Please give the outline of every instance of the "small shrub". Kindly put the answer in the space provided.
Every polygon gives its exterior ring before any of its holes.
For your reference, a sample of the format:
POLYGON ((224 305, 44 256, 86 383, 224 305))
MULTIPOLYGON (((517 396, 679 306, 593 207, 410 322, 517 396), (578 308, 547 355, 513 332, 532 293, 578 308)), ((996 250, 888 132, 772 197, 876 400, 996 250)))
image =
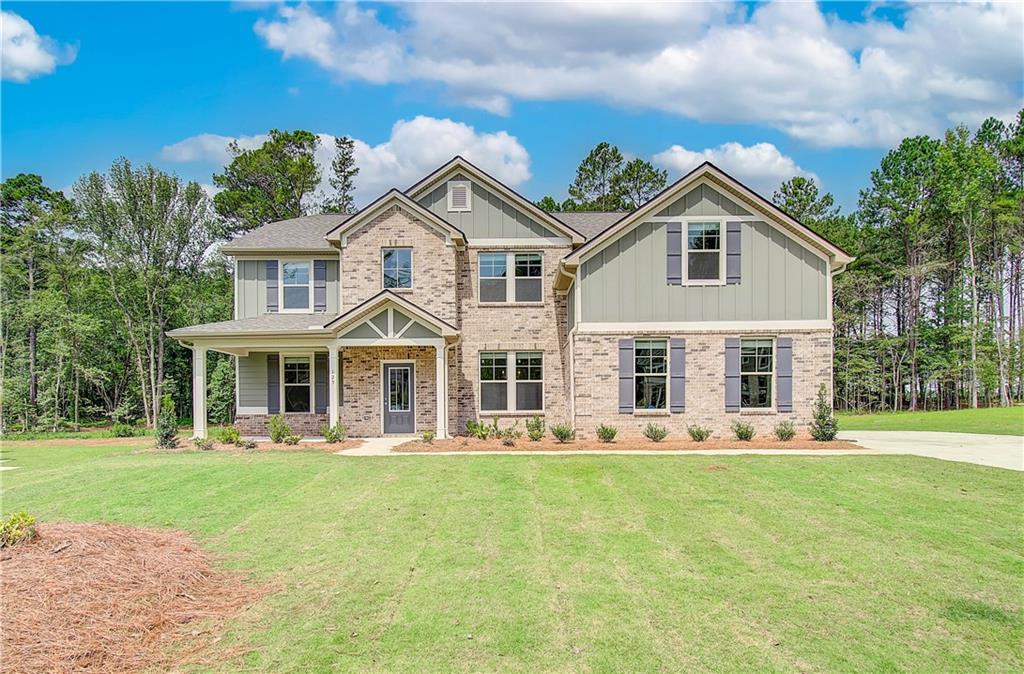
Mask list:
POLYGON ((216 431, 216 435, 218 439, 222 444, 239 445, 241 441, 241 433, 238 428, 232 425, 227 426, 223 426, 216 431))
POLYGON ((347 438, 347 426, 339 422, 334 427, 324 424, 320 426, 320 433, 327 443, 331 444, 345 441, 347 438))
POLYGON ((432 444, 436 436, 435 432, 430 430, 422 432, 422 441, 427 444, 432 444))
POLYGON ((273 443, 282 443, 286 437, 291 435, 292 431, 281 414, 277 414, 270 418, 268 424, 268 433, 273 443))
POLYGON ((249 450, 256 449, 257 445, 256 441, 250 440, 242 440, 235 444, 240 448, 249 450))
POLYGON ((565 443, 575 438, 575 431, 569 424, 556 424, 551 427, 551 434, 557 439, 559 443, 565 443))
POLYGON ((0 547, 7 547, 12 546, 21 542, 28 542, 34 539, 37 535, 36 528, 36 521, 34 517, 24 512, 17 512, 12 514, 6 519, 0 522, 0 547))
POLYGON ((467 421, 467 434, 481 440, 486 440, 490 438, 496 438, 500 436, 497 418, 494 418, 491 424, 470 420, 467 421))
POLYGON ((748 423, 739 421, 734 421, 731 427, 736 438, 741 441, 749 441, 754 437, 755 433, 752 425, 748 423))
POLYGON ((817 399, 814 408, 813 420, 810 426, 810 434, 814 440, 824 442, 834 440, 839 430, 838 422, 833 413, 831 401, 829 400, 826 386, 821 384, 817 395, 817 399))
POLYGON ((793 422, 786 420, 787 421, 782 421, 774 426, 773 433, 776 438, 781 441, 787 441, 791 440, 795 437, 796 431, 793 422))
POLYGON ((111 431, 113 437, 118 438, 134 437, 138 434, 136 428, 130 424, 117 422, 113 424, 111 431))
POLYGON ((697 425, 691 425, 687 427, 687 431, 691 439, 696 442, 702 442, 708 439, 712 433, 710 429, 697 425))
POLYGON ((303 436, 298 434, 289 434, 282 439, 285 445, 297 445, 303 438, 303 436))
POLYGON ((538 415, 535 415, 526 422, 527 435, 530 441, 536 442, 542 439, 545 433, 545 424, 543 418, 538 415))
POLYGON ((653 442, 659 442, 665 439, 668 434, 667 428, 650 422, 644 427, 643 434, 645 437, 653 442))
POLYGON ((596 430, 596 435, 601 442, 608 443, 613 442, 617 434, 617 428, 600 424, 596 430))
POLYGON ((164 394, 161 401, 161 406, 156 425, 156 447, 163 449, 170 449, 177 447, 177 434, 178 428, 176 407, 170 394, 164 394))
POLYGON ((522 436, 522 432, 518 428, 518 421, 514 426, 506 428, 498 432, 501 439, 502 444, 509 447, 514 446, 516 441, 522 436))
POLYGON ((195 449, 202 451, 208 451, 213 449, 213 440, 198 437, 194 437, 192 441, 195 449))

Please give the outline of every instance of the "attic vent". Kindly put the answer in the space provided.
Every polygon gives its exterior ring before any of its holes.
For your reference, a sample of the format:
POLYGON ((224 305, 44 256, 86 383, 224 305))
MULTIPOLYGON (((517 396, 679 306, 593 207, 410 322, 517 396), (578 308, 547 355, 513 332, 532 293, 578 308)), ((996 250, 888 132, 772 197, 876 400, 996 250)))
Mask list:
POLYGON ((449 181, 448 186, 448 212, 467 212, 471 211, 471 186, 469 181, 449 181))

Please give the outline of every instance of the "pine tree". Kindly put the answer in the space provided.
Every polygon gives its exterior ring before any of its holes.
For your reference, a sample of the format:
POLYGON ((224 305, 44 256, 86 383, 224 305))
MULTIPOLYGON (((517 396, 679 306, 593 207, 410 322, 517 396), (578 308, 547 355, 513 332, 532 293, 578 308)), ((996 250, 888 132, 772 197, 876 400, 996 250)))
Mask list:
POLYGON ((354 190, 354 179, 359 170, 354 161, 354 142, 350 137, 344 136, 335 139, 336 154, 332 162, 329 182, 334 191, 334 195, 329 198, 325 204, 323 211, 333 213, 355 213, 354 190))

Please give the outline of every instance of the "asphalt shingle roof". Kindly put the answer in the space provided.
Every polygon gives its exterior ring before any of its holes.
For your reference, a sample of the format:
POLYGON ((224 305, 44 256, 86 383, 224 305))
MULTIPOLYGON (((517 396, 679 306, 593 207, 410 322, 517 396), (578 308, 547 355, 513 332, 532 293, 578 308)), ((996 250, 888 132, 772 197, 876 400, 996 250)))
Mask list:
POLYGON ((628 212, 552 212, 551 215, 582 234, 588 240, 593 238, 626 215, 628 212))
POLYGON ((285 331, 318 330, 338 316, 328 314, 272 313, 256 317, 196 325, 170 331, 167 335, 177 338, 195 336, 278 332, 285 331))
POLYGON ((223 245, 220 250, 226 254, 257 249, 263 249, 279 251, 321 251, 328 252, 337 251, 323 238, 326 234, 352 216, 344 214, 319 214, 268 223, 223 245))

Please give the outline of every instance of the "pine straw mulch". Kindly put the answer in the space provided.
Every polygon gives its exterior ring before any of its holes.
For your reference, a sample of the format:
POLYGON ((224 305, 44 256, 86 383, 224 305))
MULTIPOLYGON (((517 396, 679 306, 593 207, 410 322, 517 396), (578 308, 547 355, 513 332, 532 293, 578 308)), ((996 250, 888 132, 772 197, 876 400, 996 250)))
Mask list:
POLYGON ((659 451, 687 451, 725 449, 775 449, 779 450, 794 449, 864 449, 854 442, 838 440, 826 442, 816 442, 808 436, 800 436, 785 442, 756 436, 750 441, 739 441, 735 439, 713 437, 701 442, 670 438, 656 443, 644 438, 618 438, 609 444, 593 439, 578 439, 561 444, 549 435, 534 443, 524 436, 516 441, 513 447, 504 446, 499 439, 480 440, 475 438, 461 436, 455 438, 435 440, 429 444, 419 440, 413 440, 395 447, 391 451, 408 453, 425 452, 423 453, 454 451, 465 452, 496 451, 547 451, 551 452, 586 451, 652 450, 659 451))
MULTIPOLYGON (((208 649, 219 640, 225 622, 265 595, 268 590, 248 586, 239 574, 212 569, 211 560, 184 532, 104 524, 53 523, 39 525, 36 540, 0 550, 0 614, 3 625, 1 672, 13 674, 32 672, 132 672, 148 669, 171 669, 183 662, 201 660, 208 649)), ((223 657, 237 655, 228 651, 223 657)))
POLYGON ((317 451, 329 453, 334 453, 362 445, 362 440, 347 440, 335 443, 317 442, 300 442, 295 445, 289 445, 282 443, 275 443, 268 441, 259 441, 254 449, 248 449, 229 444, 220 443, 215 441, 211 450, 197 450, 191 440, 179 438, 178 447, 171 449, 162 449, 150 447, 143 451, 171 452, 194 451, 212 451, 244 454, 277 451, 283 452, 306 451, 317 451))

